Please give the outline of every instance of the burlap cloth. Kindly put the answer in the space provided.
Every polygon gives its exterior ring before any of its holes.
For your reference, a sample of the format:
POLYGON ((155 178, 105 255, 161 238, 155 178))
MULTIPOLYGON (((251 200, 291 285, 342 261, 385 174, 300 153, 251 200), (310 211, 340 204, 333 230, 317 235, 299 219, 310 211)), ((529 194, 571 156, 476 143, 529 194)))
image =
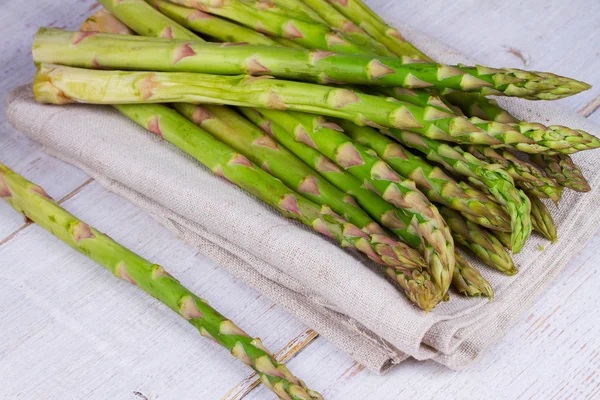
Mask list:
MULTIPOLYGON (((143 130, 109 107, 76 105, 52 106, 35 104, 29 86, 16 89, 6 100, 6 115, 14 127, 45 146, 48 152, 84 170, 104 186, 143 208, 164 225, 248 285, 260 291, 371 370, 381 373, 410 356, 420 360, 432 359, 451 368, 464 368, 473 362, 482 351, 504 335, 511 325, 561 270, 568 260, 583 247, 599 226, 600 161, 596 150, 574 156, 593 188, 592 193, 582 194, 566 191, 559 208, 550 207, 558 227, 560 242, 553 246, 535 234, 515 260, 521 272, 516 277, 508 277, 478 264, 496 292, 494 302, 452 295, 452 302, 440 305, 430 314, 419 311, 367 261, 295 222, 286 219, 251 196, 219 178, 177 149, 143 130), (546 246, 544 252, 538 249, 539 244, 546 246)), ((532 121, 577 127, 600 136, 600 128, 569 110, 548 102, 529 102, 516 99, 501 99, 502 104, 518 117, 532 121)), ((408 37, 429 54, 444 63, 473 62, 465 57, 417 32, 404 29, 408 37)))

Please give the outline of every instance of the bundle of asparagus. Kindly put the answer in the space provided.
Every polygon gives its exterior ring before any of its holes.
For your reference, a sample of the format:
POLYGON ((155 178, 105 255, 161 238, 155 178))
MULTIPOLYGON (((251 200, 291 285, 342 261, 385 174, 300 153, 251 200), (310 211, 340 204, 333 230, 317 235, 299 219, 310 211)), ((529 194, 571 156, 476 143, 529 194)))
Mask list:
POLYGON ((495 95, 550 100, 570 96, 590 87, 585 83, 548 73, 476 66, 438 64, 423 54, 359 0, 241 0, 100 0, 106 10, 84 24, 79 32, 41 28, 33 42, 33 60, 39 64, 33 91, 38 102, 60 104, 79 102, 111 105, 142 126, 185 151, 220 175, 287 215, 382 264, 387 274, 419 308, 430 310, 447 296, 451 284, 462 294, 492 297, 491 285, 454 248, 458 245, 478 256, 491 267, 510 275, 517 272, 508 250, 518 253, 534 229, 551 240, 556 240, 556 230, 549 211, 539 198, 546 198, 558 203, 565 187, 582 192, 590 188, 569 154, 600 147, 600 140, 583 130, 520 121, 484 96, 495 95))

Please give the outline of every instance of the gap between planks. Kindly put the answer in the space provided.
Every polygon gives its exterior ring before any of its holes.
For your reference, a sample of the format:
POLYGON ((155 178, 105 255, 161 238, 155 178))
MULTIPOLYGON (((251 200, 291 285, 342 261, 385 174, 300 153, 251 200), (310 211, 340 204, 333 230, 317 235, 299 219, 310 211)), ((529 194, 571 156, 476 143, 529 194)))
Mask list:
MULTIPOLYGON (((57 203, 61 204, 72 198, 82 191, 87 185, 94 181, 94 178, 90 178, 77 187, 59 200, 57 203)), ((26 222, 20 227, 16 230, 0 241, 0 246, 6 243, 12 239, 28 227, 34 223, 26 219, 26 222)))

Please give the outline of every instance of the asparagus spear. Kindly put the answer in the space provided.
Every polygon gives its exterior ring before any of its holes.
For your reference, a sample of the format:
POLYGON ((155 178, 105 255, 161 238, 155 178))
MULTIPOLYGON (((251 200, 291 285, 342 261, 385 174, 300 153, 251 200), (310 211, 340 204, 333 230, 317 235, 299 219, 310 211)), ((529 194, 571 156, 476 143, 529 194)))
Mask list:
POLYGON ((7 201, 14 209, 53 234, 71 247, 94 260, 109 270, 117 277, 135 285, 163 303, 190 323, 204 336, 213 340, 230 351, 232 355, 245 363, 257 372, 262 382, 282 399, 312 400, 323 399, 320 394, 307 388, 303 381, 294 376, 283 364, 279 364, 258 338, 253 338, 239 328, 230 320, 208 305, 206 301, 198 297, 180 283, 161 266, 150 262, 119 244, 106 235, 78 219, 59 206, 42 188, 28 181, 0 163, 0 197, 7 201))
POLYGON ((511 241, 513 252, 518 253, 531 233, 530 208, 530 202, 526 195, 514 186, 514 182, 509 173, 496 164, 489 164, 478 159, 458 146, 452 146, 439 141, 423 137, 411 132, 392 129, 389 133, 404 145, 419 150, 430 160, 442 164, 447 170, 467 177, 469 181, 481 188, 490 192, 500 204, 506 208, 511 218, 511 241))
POLYGON ((455 92, 446 94, 444 97, 454 105, 458 106, 464 114, 470 117, 477 117, 486 120, 504 123, 519 123, 518 119, 499 106, 495 100, 486 98, 476 93, 455 92))
POLYGON ((494 235, 465 219, 457 212, 447 207, 439 207, 440 212, 448 224, 456 242, 468 248, 482 259, 485 264, 508 275, 513 275, 518 272, 512 259, 500 241, 494 235))
MULTIPOLYGON (((506 249, 511 250, 511 246, 512 248, 510 233, 508 233, 500 231, 490 231, 491 234, 499 240, 506 249)), ((534 225, 532 221, 532 226, 534 225)))
POLYGON ((269 74, 278 77, 316 81, 323 83, 329 82, 415 88, 426 86, 434 88, 469 91, 494 90, 509 96, 513 94, 504 82, 511 79, 520 85, 529 85, 537 81, 540 89, 536 94, 543 97, 546 89, 557 85, 565 87, 565 93, 572 93, 571 88, 578 91, 580 84, 567 78, 548 79, 548 76, 525 71, 492 69, 482 67, 448 66, 431 63, 413 63, 402 58, 378 57, 349 54, 334 54, 320 50, 256 46, 229 46, 152 38, 133 38, 106 34, 82 36, 74 32, 42 28, 36 37, 34 60, 38 62, 59 63, 67 60, 80 66, 90 66, 94 57, 100 65, 111 68, 150 69, 164 71, 180 71, 227 74, 237 74, 247 72, 255 74, 269 74), (257 70, 246 65, 249 57, 261 68, 257 70), (141 48, 140 41, 146 42, 141 48))
POLYGON ((462 294, 469 297, 475 297, 482 296, 487 297, 492 301, 494 294, 493 289, 487 280, 481 276, 480 272, 467 261, 458 251, 455 255, 456 259, 456 266, 453 278, 453 287, 459 291, 462 294))
POLYGON ((291 14, 285 12, 285 9, 292 11, 298 14, 302 15, 309 20, 321 23, 326 23, 317 12, 310 7, 299 0, 269 0, 281 7, 285 15, 291 16, 291 14))
POLYGON ((549 211, 543 202, 536 196, 530 193, 528 195, 531 202, 531 219, 534 230, 542 234, 544 237, 553 242, 557 242, 557 230, 553 219, 549 211))
POLYGON ((490 147, 478 146, 469 146, 467 150, 481 160, 493 164, 498 164, 508 171, 515 181, 517 186, 530 192, 541 198, 550 198, 556 205, 561 198, 563 190, 553 178, 549 178, 538 166, 530 162, 519 159, 514 154, 507 150, 503 149, 494 149, 490 147))
POLYGON ((439 168, 430 164, 420 157, 413 154, 401 145, 369 127, 360 127, 348 121, 338 121, 340 125, 348 136, 358 143, 372 149, 398 173, 406 178, 414 180, 420 190, 433 202, 447 206, 460 212, 467 218, 474 222, 492 229, 499 229, 510 230, 510 219, 504 210, 499 205, 477 190, 473 190, 468 194, 458 185, 456 181, 439 168))
MULTIPOLYGON (((352 197, 340 191, 319 175, 311 168, 286 149, 281 147, 278 143, 260 129, 231 109, 220 106, 209 105, 197 106, 186 103, 175 103, 174 108, 181 114, 222 142, 228 145, 245 156, 256 165, 260 165, 263 169, 282 181, 287 186, 315 203, 324 206, 329 206, 335 212, 367 233, 385 235, 381 227, 366 214, 356 203, 352 197)), ((418 253, 405 245, 399 244, 405 252, 419 258, 418 253)))
POLYGON ((285 114, 290 114, 299 122, 291 131, 296 141, 307 144, 318 150, 339 166, 363 182, 387 201, 404 211, 403 224, 410 226, 420 235, 422 241, 421 248, 432 273, 432 277, 440 289, 445 294, 450 284, 454 267, 454 250, 453 241, 447 226, 437 210, 416 187, 413 181, 404 179, 369 149, 355 143, 342 132, 320 117, 302 113, 282 113, 269 110, 259 110, 264 115, 277 123, 286 118, 285 114))
POLYGON ((531 157, 531 160, 542 168, 546 174, 556 180, 560 185, 571 189, 578 192, 587 192, 591 190, 589 183, 586 180, 579 168, 567 154, 558 154, 552 155, 540 154, 531 157))

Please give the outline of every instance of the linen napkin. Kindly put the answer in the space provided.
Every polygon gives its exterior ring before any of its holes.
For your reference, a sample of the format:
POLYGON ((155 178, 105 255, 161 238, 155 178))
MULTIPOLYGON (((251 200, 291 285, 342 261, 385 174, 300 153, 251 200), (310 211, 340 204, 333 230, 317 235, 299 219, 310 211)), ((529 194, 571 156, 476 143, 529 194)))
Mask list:
MULTIPOLYGON (((230 273, 267 296, 371 370, 381 373, 410 356, 420 360, 431 359, 456 370, 468 366, 491 344, 503 336, 512 324, 577 251, 581 250, 600 224, 599 206, 600 166, 596 151, 583 152, 574 156, 594 189, 585 195, 567 190, 558 209, 550 205, 561 241, 553 246, 535 234, 515 260, 521 273, 511 278, 475 262, 493 287, 497 296, 492 303, 482 299, 466 299, 454 293, 451 302, 441 304, 428 314, 419 310, 382 276, 380 269, 360 255, 343 249, 336 244, 293 221, 282 218, 278 213, 243 191, 223 180, 174 147, 136 125, 110 107, 82 105, 56 106, 35 104, 29 85, 14 90, 5 101, 7 118, 15 128, 42 144, 48 152, 82 169, 108 189, 121 195, 149 212, 153 217, 230 273), (546 246, 546 251, 539 252, 538 243, 546 246)), ((510 98, 500 98, 502 105, 519 118, 574 127, 599 135, 600 128, 569 110, 548 102, 531 102, 510 98)), ((414 30, 403 29, 407 37, 427 53, 444 63, 474 62, 414 30)))

